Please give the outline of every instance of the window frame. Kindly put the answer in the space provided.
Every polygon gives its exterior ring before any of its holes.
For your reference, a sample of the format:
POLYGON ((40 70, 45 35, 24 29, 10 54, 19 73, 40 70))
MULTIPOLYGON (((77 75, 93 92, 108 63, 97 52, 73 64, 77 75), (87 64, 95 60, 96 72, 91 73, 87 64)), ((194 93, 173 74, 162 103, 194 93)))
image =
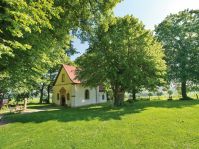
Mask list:
POLYGON ((105 100, 105 96, 106 95, 102 94, 102 100, 105 100))
POLYGON ((65 82, 65 74, 62 74, 61 78, 62 82, 65 82))
POLYGON ((59 100, 60 99, 59 94, 58 92, 57 94, 57 100, 59 100))
POLYGON ((90 98, 90 91, 87 89, 86 89, 84 94, 85 100, 89 100, 90 98))

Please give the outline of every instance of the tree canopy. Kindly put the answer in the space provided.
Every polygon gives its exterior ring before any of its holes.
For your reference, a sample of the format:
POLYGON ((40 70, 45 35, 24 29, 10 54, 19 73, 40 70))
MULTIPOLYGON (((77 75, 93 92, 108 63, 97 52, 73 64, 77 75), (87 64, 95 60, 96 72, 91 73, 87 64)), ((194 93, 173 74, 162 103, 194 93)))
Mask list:
POLYGON ((183 99, 187 99, 186 87, 187 81, 197 83, 199 80, 199 60, 198 62, 199 56, 199 11, 197 10, 185 10, 176 14, 172 14, 165 18, 165 20, 157 26, 155 30, 158 40, 161 41, 165 49, 166 59, 166 60, 168 67, 168 76, 169 80, 176 81, 181 83, 181 90, 183 99))
POLYGON ((154 87, 163 82, 163 77, 165 73, 166 67, 165 63, 163 59, 164 55, 162 47, 160 43, 156 41, 151 32, 144 29, 144 25, 137 19, 132 16, 126 16, 122 18, 115 18, 115 21, 110 24, 108 29, 104 31, 103 27, 99 28, 95 33, 95 35, 90 43, 90 47, 88 48, 86 53, 77 60, 77 62, 81 69, 79 69, 78 74, 79 78, 87 85, 91 86, 95 86, 101 84, 106 84, 110 86, 113 92, 115 105, 121 105, 122 103, 124 92, 127 91, 138 90, 144 87, 148 88, 150 87, 154 87))
POLYGON ((62 63, 66 63, 70 60, 66 54, 67 52, 72 49, 71 41, 75 35, 82 40, 89 40, 89 36, 96 27, 100 24, 106 26, 106 22, 105 19, 112 16, 112 8, 121 0, 109 1, 104 0, 100 1, 80 0, 30 0, 19 0, 15 1, 11 0, 2 0, 0 3, 0 73, 0 92, 5 92, 9 89, 16 93, 28 92, 45 80, 42 79, 49 70, 62 63))

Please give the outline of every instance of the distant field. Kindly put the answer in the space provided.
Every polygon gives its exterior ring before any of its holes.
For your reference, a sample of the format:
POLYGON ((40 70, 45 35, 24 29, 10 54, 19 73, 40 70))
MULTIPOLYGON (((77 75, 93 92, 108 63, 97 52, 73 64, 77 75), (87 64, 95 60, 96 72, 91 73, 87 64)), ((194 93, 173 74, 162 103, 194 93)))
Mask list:
POLYGON ((25 149, 29 148, 42 149, 57 149, 61 148, 68 149, 122 149, 147 148, 155 149, 164 148, 195 149, 199 148, 199 100, 194 100, 192 101, 139 101, 120 108, 113 108, 106 104, 79 108, 70 109, 58 107, 53 107, 49 105, 40 105, 32 104, 30 108, 34 109, 49 108, 49 111, 27 114, 12 114, 5 117, 6 121, 13 122, 8 124, 0 126, 0 148, 5 149, 25 149))
MULTIPOLYGON (((169 95, 164 95, 166 94, 159 96, 155 95, 151 96, 150 99, 151 100, 167 100, 169 97, 169 95)), ((195 99, 197 98, 196 93, 188 93, 188 97, 195 99)), ((172 99, 174 100, 178 100, 179 99, 183 97, 180 95, 172 95, 172 99)), ((137 98, 140 99, 144 99, 148 100, 149 98, 149 96, 139 96, 138 94, 137 98)), ((199 93, 197 93, 198 94, 199 96, 199 93)))

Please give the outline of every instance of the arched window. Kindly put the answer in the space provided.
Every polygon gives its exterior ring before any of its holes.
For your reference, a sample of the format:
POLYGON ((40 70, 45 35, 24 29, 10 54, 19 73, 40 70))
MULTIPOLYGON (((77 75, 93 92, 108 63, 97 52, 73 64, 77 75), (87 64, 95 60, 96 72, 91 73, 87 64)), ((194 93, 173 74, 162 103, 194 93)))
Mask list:
POLYGON ((66 81, 65 80, 65 76, 66 75, 62 74, 62 82, 66 81))
POLYGON ((85 99, 89 99, 90 97, 89 98, 90 94, 89 96, 89 90, 87 90, 89 89, 85 90, 85 99))
POLYGON ((70 95, 71 94, 67 93, 67 100, 70 100, 70 95))
POLYGON ((105 97, 103 93, 102 98, 103 101, 105 97))
POLYGON ((57 100, 59 100, 59 93, 57 93, 57 100))

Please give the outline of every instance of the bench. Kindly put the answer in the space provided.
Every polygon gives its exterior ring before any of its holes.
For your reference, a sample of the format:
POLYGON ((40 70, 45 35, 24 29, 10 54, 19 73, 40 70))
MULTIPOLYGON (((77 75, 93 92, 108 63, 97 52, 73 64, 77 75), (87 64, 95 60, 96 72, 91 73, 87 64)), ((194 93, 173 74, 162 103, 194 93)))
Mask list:
POLYGON ((18 106, 9 106, 9 109, 10 113, 23 111, 24 109, 25 108, 21 105, 16 105, 18 106))

